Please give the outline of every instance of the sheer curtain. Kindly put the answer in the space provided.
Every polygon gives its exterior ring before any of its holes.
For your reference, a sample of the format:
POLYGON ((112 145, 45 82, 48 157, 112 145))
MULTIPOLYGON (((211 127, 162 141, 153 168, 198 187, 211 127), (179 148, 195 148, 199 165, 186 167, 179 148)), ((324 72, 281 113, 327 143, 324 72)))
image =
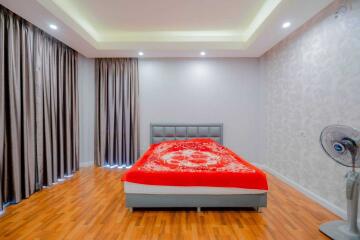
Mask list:
POLYGON ((36 191, 41 190, 43 186, 48 186, 65 176, 70 175, 79 168, 78 143, 78 105, 77 82, 77 56, 76 52, 0 5, 0 211, 6 202, 18 202, 22 199, 28 197, 36 191))
POLYGON ((96 59, 95 65, 96 69, 96 116, 95 139, 95 163, 98 167, 107 165, 114 166, 130 166, 135 162, 139 155, 139 130, 138 97, 139 93, 138 66, 138 59, 96 59))

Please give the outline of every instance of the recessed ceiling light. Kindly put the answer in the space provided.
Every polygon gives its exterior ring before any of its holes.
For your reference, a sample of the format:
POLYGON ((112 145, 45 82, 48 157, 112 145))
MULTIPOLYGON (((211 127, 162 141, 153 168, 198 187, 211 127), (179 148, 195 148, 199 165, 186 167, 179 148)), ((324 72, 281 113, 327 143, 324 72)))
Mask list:
POLYGON ((59 28, 54 24, 50 24, 49 27, 54 30, 57 30, 59 28))
POLYGON ((203 51, 201 52, 200 53, 201 56, 205 56, 206 54, 207 53, 203 51))
POLYGON ((144 53, 140 51, 141 52, 138 52, 139 57, 140 56, 143 56, 144 54, 144 53))
POLYGON ((283 22, 282 28, 287 28, 291 26, 291 23, 289 22, 285 22, 284 24, 283 22))

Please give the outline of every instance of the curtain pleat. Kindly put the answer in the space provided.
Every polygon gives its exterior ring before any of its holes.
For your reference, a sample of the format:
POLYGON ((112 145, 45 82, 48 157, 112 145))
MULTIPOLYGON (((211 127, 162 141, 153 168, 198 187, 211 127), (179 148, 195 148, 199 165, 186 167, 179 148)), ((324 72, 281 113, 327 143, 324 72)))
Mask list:
POLYGON ((96 66, 96 108, 95 151, 95 164, 99 166, 109 165, 130 166, 136 161, 139 155, 139 130, 138 97, 139 93, 138 78, 138 63, 137 59, 96 59, 95 68, 96 66))
POLYGON ((78 97, 79 96, 78 91, 78 84, 77 77, 78 73, 77 54, 72 54, 71 56, 71 60, 70 64, 72 67, 72 72, 71 79, 74 79, 74 81, 71 81, 71 96, 72 102, 71 106, 72 106, 71 122, 72 138, 71 136, 72 142, 72 167, 71 171, 74 172, 78 170, 80 166, 79 149, 79 115, 78 106, 79 102, 78 97))
MULTIPOLYGON (((3 176, 4 168, 5 150, 4 152, 5 146, 5 92, 5 72, 4 70, 5 66, 4 64, 0 64, 0 176, 3 176)), ((5 17, 0 11, 0 49, 4 49, 0 52, 0 63, 3 63, 5 60, 5 17)), ((0 210, 2 210, 2 203, 4 202, 3 187, 4 186, 3 182, 0 182, 0 210)), ((3 180, 2 177, 1 180, 3 180)))
MULTIPOLYGON (((57 101, 58 99, 58 114, 57 118, 58 122, 57 129, 58 127, 58 133, 57 137, 59 153, 58 151, 58 174, 59 178, 63 178, 65 174, 64 170, 65 162, 65 151, 64 118, 64 83, 65 82, 61 81, 57 82, 58 96, 57 101)), ((65 49, 59 47, 58 52, 57 61, 59 62, 63 61, 64 58, 65 60, 65 49)), ((59 79, 64 79, 65 74, 64 73, 64 66, 59 66, 57 69, 57 75, 59 79)))
POLYGON ((18 202, 45 186, 49 186, 65 176, 70 175, 79 168, 78 133, 77 53, 76 52, 0 5, 0 141, 0 210, 6 202, 18 202))
POLYGON ((8 198, 7 201, 12 200, 18 202, 21 200, 21 167, 20 163, 21 157, 21 91, 22 88, 20 78, 21 68, 19 68, 21 59, 20 52, 20 37, 21 39, 20 30, 20 21, 10 17, 7 22, 6 30, 7 30, 7 53, 5 57, 7 61, 7 81, 5 79, 5 84, 7 88, 5 91, 5 104, 7 103, 5 114, 7 118, 6 122, 7 124, 6 128, 7 132, 5 139, 7 147, 7 158, 5 161, 5 172, 8 174, 6 186, 4 194, 6 196, 12 195, 12 199, 8 198))
POLYGON ((24 184, 24 197, 28 197, 32 193, 35 191, 35 157, 36 159, 35 144, 36 140, 35 135, 35 121, 33 121, 35 114, 34 91, 33 64, 32 60, 33 54, 32 40, 33 38, 33 32, 29 30, 29 26, 24 24, 24 31, 22 31, 22 45, 21 47, 23 54, 21 65, 22 67, 22 79, 29 79, 23 82, 22 93, 22 111, 26 117, 22 117, 23 138, 23 157, 22 155, 23 163, 23 172, 22 174, 24 178, 23 180, 24 184))

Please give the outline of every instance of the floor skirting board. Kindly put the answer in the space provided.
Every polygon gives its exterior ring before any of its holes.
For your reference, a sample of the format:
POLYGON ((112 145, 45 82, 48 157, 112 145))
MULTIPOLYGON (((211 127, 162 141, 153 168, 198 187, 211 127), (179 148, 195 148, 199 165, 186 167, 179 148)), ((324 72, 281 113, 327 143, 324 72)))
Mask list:
MULTIPOLYGON (((264 170, 277 177, 286 183, 291 186, 313 200, 321 205, 333 213, 346 220, 347 216, 347 215, 346 211, 342 209, 331 203, 330 202, 309 190, 297 183, 287 177, 272 169, 263 164, 251 163, 253 164, 259 168, 264 170)), ((360 218, 359 217, 358 222, 360 222, 360 218)))

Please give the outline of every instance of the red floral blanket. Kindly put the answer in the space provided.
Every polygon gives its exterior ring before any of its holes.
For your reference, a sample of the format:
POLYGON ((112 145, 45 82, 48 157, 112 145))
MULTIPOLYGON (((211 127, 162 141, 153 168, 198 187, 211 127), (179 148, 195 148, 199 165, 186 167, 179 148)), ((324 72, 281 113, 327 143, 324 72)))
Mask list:
POLYGON ((135 183, 154 185, 179 186, 198 186, 221 187, 233 187, 249 189, 257 189, 266 190, 268 189, 266 177, 265 173, 241 158, 225 147, 210 139, 193 139, 191 140, 179 140, 163 142, 159 144, 153 144, 149 149, 136 163, 136 164, 123 175, 122 180, 135 183))

